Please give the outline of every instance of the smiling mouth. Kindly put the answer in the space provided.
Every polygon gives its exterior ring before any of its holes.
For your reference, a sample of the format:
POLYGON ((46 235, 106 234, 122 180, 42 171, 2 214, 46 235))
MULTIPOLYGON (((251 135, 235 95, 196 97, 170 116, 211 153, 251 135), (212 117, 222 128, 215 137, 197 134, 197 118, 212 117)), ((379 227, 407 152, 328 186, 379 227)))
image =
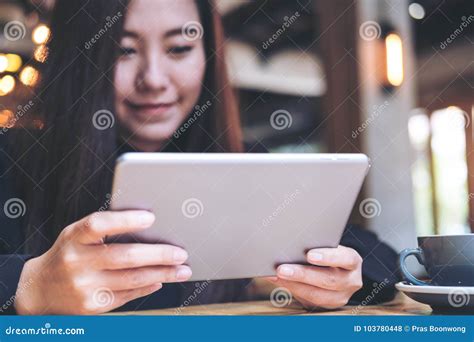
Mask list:
POLYGON ((126 105, 135 113, 139 116, 144 118, 155 117, 161 117, 165 114, 172 108, 176 105, 176 102, 158 103, 147 103, 139 104, 127 101, 126 100, 126 105))

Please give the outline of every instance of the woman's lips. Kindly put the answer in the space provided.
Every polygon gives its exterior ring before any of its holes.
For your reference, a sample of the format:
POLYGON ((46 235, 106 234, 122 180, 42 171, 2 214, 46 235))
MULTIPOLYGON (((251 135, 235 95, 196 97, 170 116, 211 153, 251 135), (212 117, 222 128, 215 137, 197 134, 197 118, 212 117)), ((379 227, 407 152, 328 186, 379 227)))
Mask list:
POLYGON ((149 119, 152 117, 156 118, 164 116, 169 110, 175 106, 176 102, 162 103, 147 103, 139 104, 130 102, 126 102, 127 106, 135 113, 139 116, 144 119, 149 119))

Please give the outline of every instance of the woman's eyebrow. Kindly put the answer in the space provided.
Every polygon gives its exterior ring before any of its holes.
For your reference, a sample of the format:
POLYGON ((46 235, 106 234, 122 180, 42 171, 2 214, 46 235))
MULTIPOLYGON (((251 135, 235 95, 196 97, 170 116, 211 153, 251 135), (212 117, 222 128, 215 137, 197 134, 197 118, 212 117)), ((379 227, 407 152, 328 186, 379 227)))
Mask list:
MULTIPOLYGON (((169 30, 165 32, 164 37, 165 38, 169 38, 177 35, 181 35, 182 33, 182 29, 181 27, 177 27, 169 30)), ((124 30, 123 33, 122 37, 127 37, 139 39, 140 37, 140 35, 136 32, 128 30, 124 30)))
POLYGON ((168 38, 177 35, 181 35, 182 33, 182 28, 180 27, 178 27, 167 31, 164 36, 166 38, 168 38))
POLYGON ((139 38, 139 34, 133 31, 124 30, 122 36, 123 37, 127 37, 134 38, 138 39, 139 38))

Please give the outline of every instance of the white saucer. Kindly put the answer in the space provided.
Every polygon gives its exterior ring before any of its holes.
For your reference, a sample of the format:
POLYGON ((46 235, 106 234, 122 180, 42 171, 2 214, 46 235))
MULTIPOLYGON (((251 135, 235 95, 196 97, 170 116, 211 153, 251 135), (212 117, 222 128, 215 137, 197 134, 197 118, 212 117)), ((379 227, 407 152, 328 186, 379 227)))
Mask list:
POLYGON ((474 287, 448 286, 426 286, 412 285, 405 282, 400 282, 395 285, 398 290, 404 293, 409 297, 419 302, 430 305, 434 310, 443 311, 474 311, 474 287))

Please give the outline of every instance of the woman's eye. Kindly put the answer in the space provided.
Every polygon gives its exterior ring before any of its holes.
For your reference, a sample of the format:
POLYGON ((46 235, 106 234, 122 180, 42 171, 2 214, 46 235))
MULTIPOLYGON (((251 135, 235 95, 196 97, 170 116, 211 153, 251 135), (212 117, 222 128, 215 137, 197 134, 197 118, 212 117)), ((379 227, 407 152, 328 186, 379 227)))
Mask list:
POLYGON ((132 48, 122 47, 121 46, 120 51, 121 55, 126 56, 132 55, 132 54, 136 53, 136 50, 132 48))
POLYGON ((173 47, 168 50, 170 54, 175 55, 183 54, 188 52, 192 50, 194 48, 191 46, 177 46, 173 47))

